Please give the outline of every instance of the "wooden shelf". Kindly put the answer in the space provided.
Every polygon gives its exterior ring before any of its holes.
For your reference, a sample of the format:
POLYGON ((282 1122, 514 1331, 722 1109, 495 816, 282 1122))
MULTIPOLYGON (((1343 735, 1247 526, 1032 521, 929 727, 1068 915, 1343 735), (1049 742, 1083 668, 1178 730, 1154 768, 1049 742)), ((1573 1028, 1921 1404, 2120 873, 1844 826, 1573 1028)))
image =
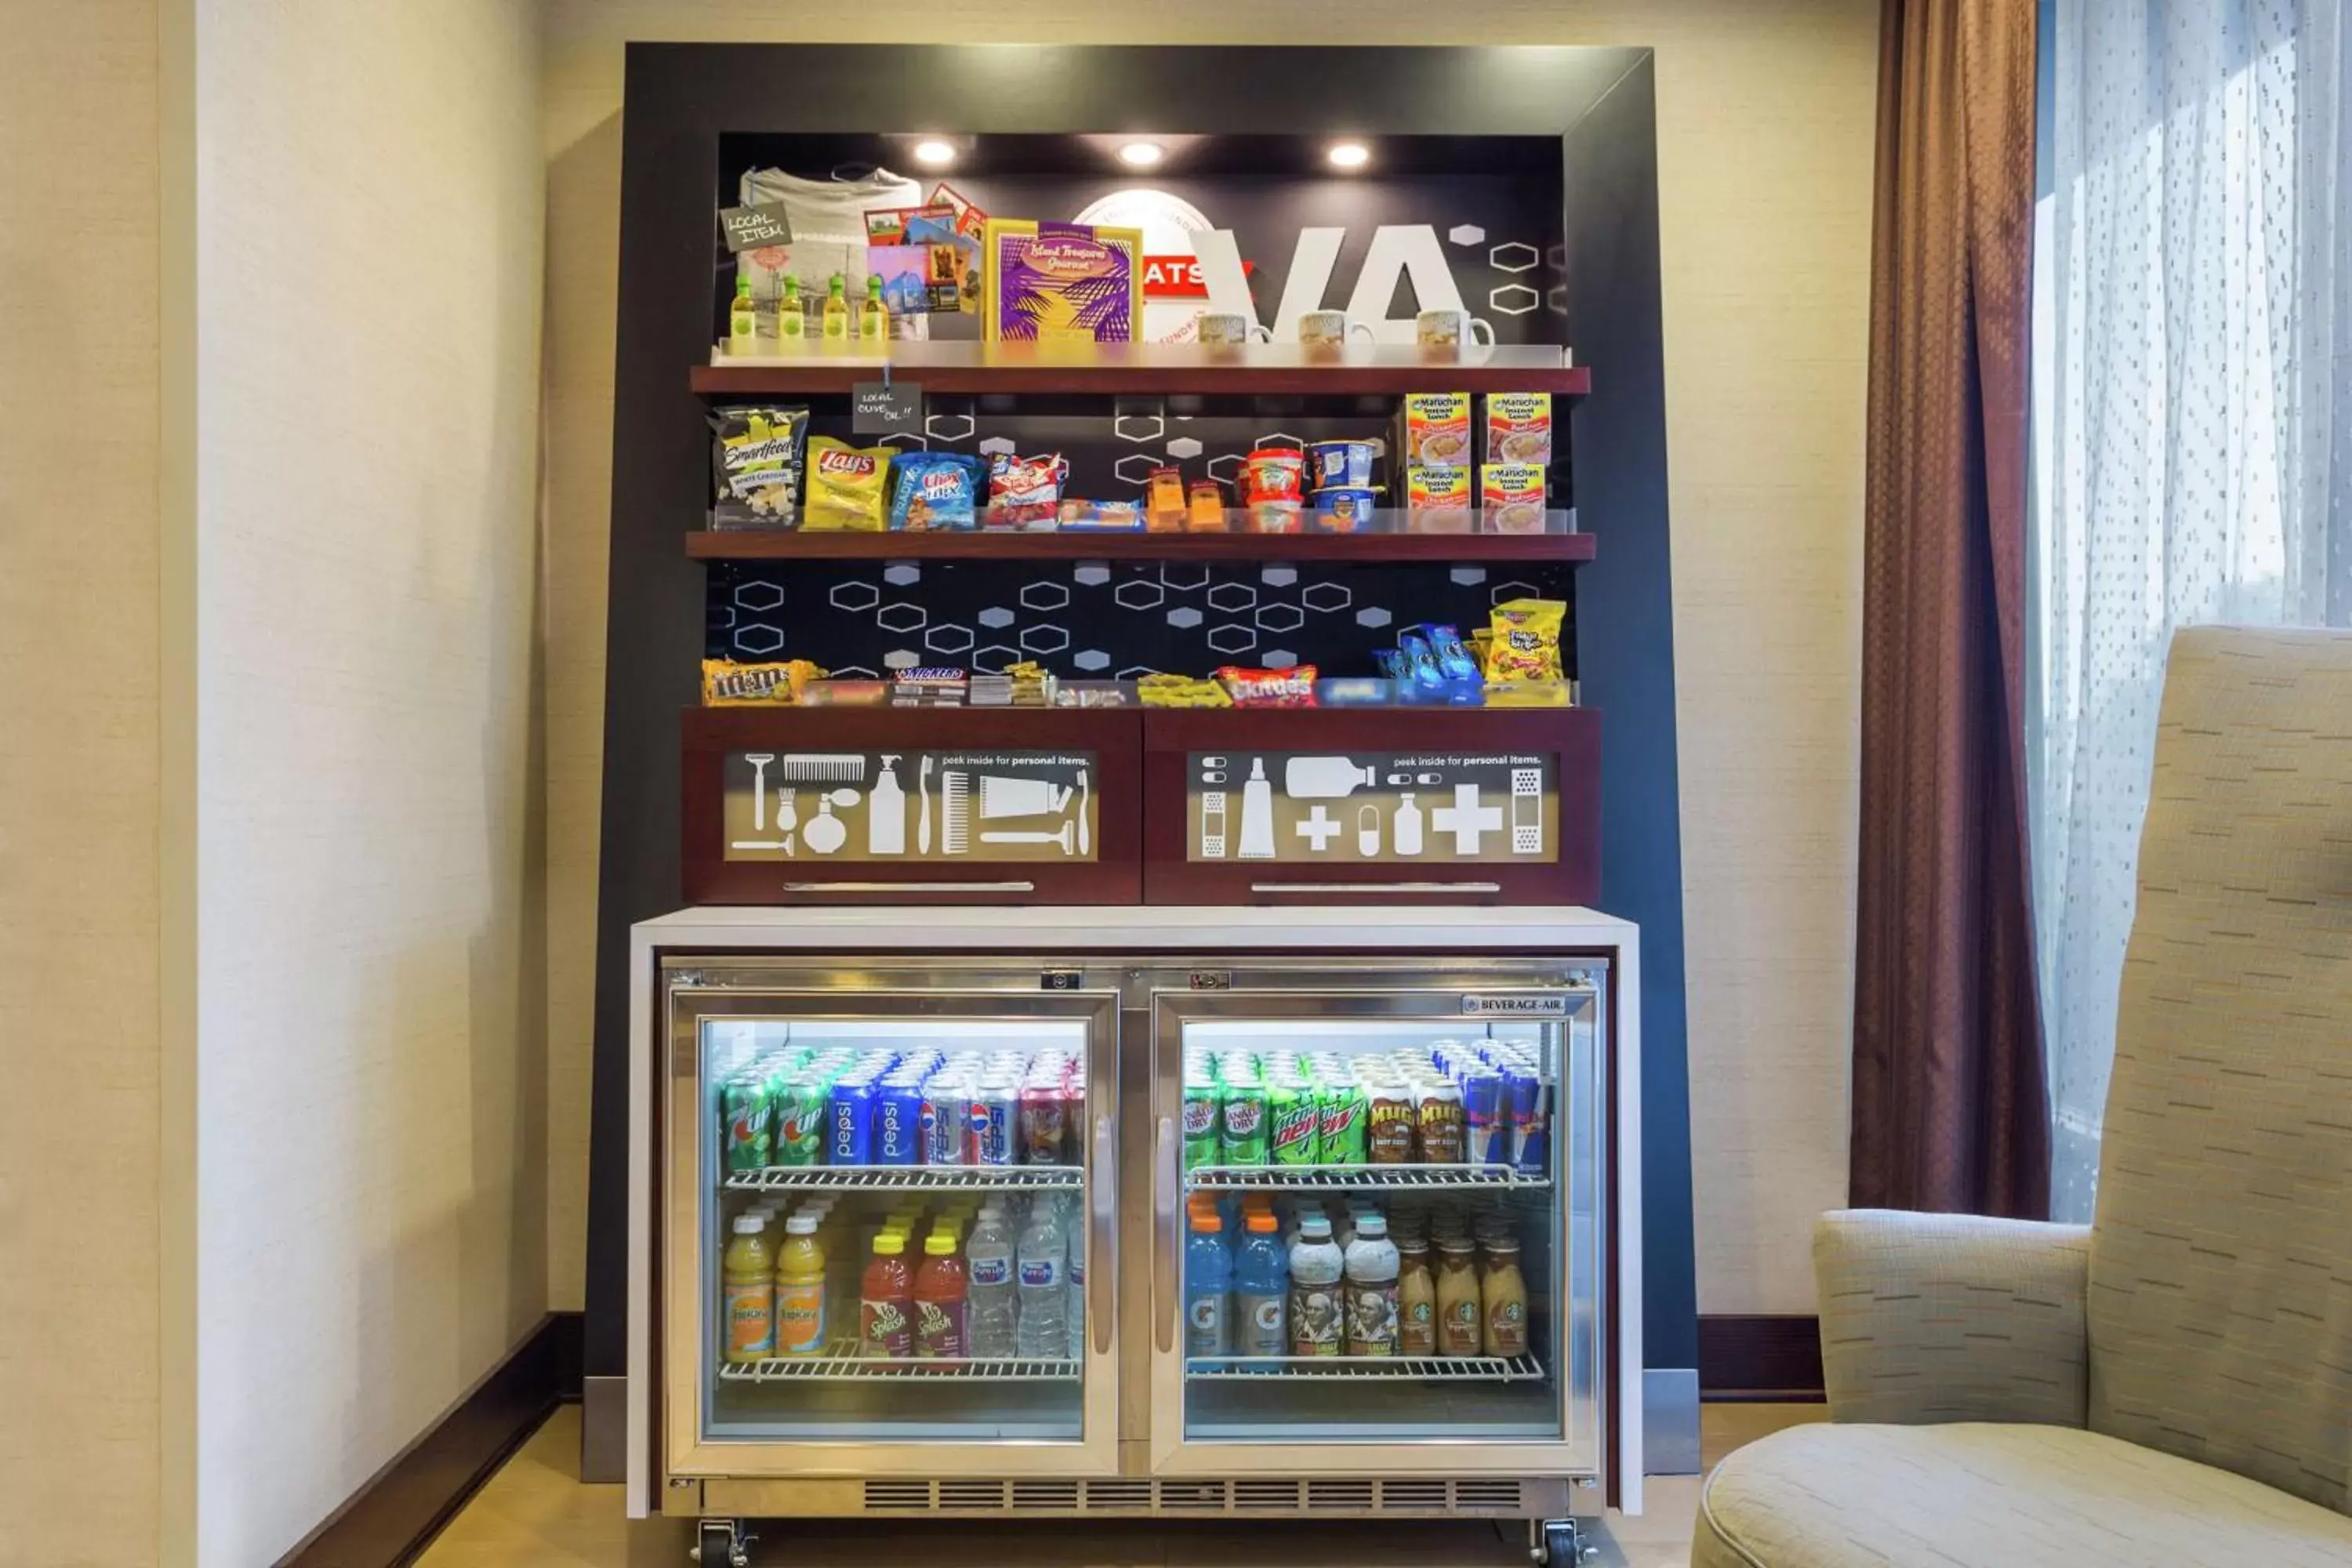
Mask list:
POLYGON ((692 391, 706 397, 847 395, 855 384, 877 381, 887 364, 893 377, 916 382, 929 395, 1021 395, 1379 397, 1429 391, 1549 392, 1557 396, 1580 396, 1591 391, 1590 369, 1569 365, 1559 348, 1516 346, 1465 349, 1457 357, 1436 362, 1412 346, 1352 346, 1345 351, 1312 353, 1295 345, 1256 344, 1236 349, 1206 349, 1197 345, 1120 344, 1042 347, 1032 343, 895 342, 887 355, 816 350, 796 355, 730 360, 692 369, 692 391))
POLYGON ((1595 559, 1596 536, 1580 532, 1511 534, 1483 532, 1443 533, 1381 531, 1345 533, 1162 533, 1122 531, 816 531, 740 530, 688 532, 687 555, 702 561, 801 561, 895 559, 1038 562, 1090 560, 1344 562, 1380 563, 1479 562, 1580 563, 1595 559))

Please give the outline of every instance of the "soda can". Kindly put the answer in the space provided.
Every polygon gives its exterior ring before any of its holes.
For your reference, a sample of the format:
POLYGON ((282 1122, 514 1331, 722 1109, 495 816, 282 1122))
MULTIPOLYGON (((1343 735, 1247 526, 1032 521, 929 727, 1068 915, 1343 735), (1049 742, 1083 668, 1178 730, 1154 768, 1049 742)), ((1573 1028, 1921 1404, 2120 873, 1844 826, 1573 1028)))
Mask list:
POLYGON ((1488 1067, 1472 1066, 1461 1076, 1460 1086, 1467 1134, 1467 1162, 1473 1164, 1508 1166, 1512 1163, 1513 1120, 1502 1074, 1488 1067))
POLYGON ((1009 1084, 984 1082, 972 1089, 967 1116, 967 1163, 976 1165, 1011 1165, 1018 1163, 1017 1125, 1019 1100, 1017 1091, 1009 1084))
POLYGON ((775 1163, 784 1166, 812 1167, 823 1163, 826 1142, 830 1089, 822 1079, 810 1078, 803 1072, 786 1079, 774 1091, 773 1137, 775 1163))
POLYGON ((1328 1082, 1318 1094, 1320 1163, 1327 1165, 1361 1165, 1369 1163, 1369 1101, 1363 1088, 1350 1081, 1328 1082))
POLYGON ((1196 1072, 1187 1072, 1182 1093, 1183 1168, 1189 1170, 1219 1164, 1222 1159, 1223 1089, 1209 1074, 1204 1066, 1196 1072))
POLYGON ((943 1075, 933 1078, 925 1091, 921 1111, 925 1164, 952 1166, 967 1163, 967 1127, 971 1087, 970 1080, 943 1075))
POLYGON ((766 1083, 757 1078, 742 1077, 727 1082, 722 1092, 725 1168, 731 1172, 761 1170, 772 1163, 772 1106, 766 1083))
POLYGON ((830 1090, 827 1163, 834 1165, 866 1165, 872 1163, 872 1110, 877 1089, 871 1078, 853 1072, 836 1080, 830 1090))
POLYGON ((1276 1165, 1306 1166, 1320 1163, 1320 1109, 1316 1090, 1297 1078, 1277 1079, 1268 1089, 1268 1162, 1276 1165))
POLYGON ((925 1097, 919 1082, 902 1075, 895 1075, 880 1086, 873 1104, 872 1163, 882 1165, 910 1166, 923 1163, 922 1104, 925 1097))
POLYGON ((1550 1174, 1553 1085, 1534 1069, 1512 1069, 1506 1077, 1506 1093, 1510 1111, 1512 1142, 1511 1163, 1520 1173, 1539 1176, 1550 1174))
POLYGON ((1225 1165, 1255 1167, 1269 1163, 1268 1089, 1255 1079, 1244 1081, 1228 1081, 1223 1100, 1222 1160, 1225 1165))
POLYGON ((1067 1103, 1058 1081, 1031 1081, 1020 1088, 1018 1101, 1018 1141, 1021 1151, 1021 1163, 1035 1165, 1056 1165, 1064 1163, 1067 1134, 1067 1103))

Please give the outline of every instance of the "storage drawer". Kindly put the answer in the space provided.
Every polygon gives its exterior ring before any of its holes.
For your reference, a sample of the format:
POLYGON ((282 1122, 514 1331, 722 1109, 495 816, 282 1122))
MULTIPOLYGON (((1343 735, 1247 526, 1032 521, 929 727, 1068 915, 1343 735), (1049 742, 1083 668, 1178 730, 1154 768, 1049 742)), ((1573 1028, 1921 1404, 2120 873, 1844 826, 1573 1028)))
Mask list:
POLYGON ((1152 710, 1144 714, 1144 880, 1147 903, 1201 904, 1358 901, 1592 905, 1600 899, 1599 711, 1589 710, 1412 709, 1152 710))
POLYGON ((1133 710, 804 708, 688 709, 684 717, 682 894, 689 903, 1133 903, 1140 900, 1140 714, 1133 710))

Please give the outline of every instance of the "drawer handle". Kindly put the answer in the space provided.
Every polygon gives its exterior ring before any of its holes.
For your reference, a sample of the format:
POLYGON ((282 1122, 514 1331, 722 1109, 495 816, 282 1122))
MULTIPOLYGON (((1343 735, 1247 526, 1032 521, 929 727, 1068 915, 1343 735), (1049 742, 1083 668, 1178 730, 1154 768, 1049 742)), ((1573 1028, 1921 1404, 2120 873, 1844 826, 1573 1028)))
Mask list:
POLYGON ((785 891, 800 893, 821 892, 866 893, 876 892, 988 892, 1025 893, 1036 891, 1033 880, 942 880, 876 881, 872 880, 790 881, 782 884, 785 891))
POLYGON ((1252 882, 1251 891, 1265 894, 1343 894, 1499 893, 1502 889, 1499 882, 1471 880, 1454 881, 1420 880, 1412 881, 1252 882))

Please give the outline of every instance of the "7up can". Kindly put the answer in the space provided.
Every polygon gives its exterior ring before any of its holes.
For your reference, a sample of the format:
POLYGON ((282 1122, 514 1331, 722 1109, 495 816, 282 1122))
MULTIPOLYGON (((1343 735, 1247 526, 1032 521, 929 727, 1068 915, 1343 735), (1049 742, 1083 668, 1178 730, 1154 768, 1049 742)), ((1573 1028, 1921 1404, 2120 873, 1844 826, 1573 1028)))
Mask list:
POLYGON ((759 1171, 772 1163, 772 1103, 767 1085, 759 1076, 744 1075, 726 1083, 723 1092, 723 1123, 725 1167, 730 1172, 759 1171))
POLYGON ((1268 1111, 1270 1163, 1278 1165, 1312 1165, 1319 1163, 1319 1108, 1315 1089, 1297 1079, 1279 1079, 1268 1090, 1268 1111))
POLYGON ((1183 1167, 1186 1171, 1222 1163, 1223 1095, 1220 1085, 1203 1070, 1188 1071, 1182 1091, 1183 1167))
POLYGON ((1252 1079, 1226 1084, 1223 1099, 1223 1163, 1230 1166, 1262 1166, 1268 1162, 1268 1090, 1262 1082, 1252 1079))
POLYGON ((1364 1090, 1350 1080, 1327 1083, 1320 1091, 1319 1106, 1320 1163, 1328 1165, 1360 1165, 1368 1163, 1369 1105, 1364 1090))

